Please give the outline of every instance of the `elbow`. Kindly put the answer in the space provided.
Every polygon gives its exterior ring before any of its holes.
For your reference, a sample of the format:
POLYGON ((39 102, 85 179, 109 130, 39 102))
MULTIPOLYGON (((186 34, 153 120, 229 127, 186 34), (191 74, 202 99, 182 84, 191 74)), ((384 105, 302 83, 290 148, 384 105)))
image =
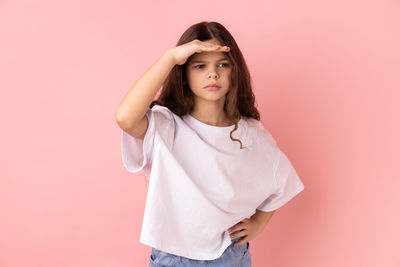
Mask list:
POLYGON ((124 130, 129 129, 131 129, 135 127, 136 124, 137 126, 137 121, 136 119, 128 118, 120 113, 115 111, 114 118, 119 127, 124 130))
POLYGON ((115 120, 118 124, 123 121, 123 118, 121 114, 117 111, 114 113, 114 118, 115 120))
POLYGON ((114 113, 114 118, 116 122, 120 128, 125 129, 129 127, 127 124, 126 118, 125 120, 124 117, 118 110, 114 113))

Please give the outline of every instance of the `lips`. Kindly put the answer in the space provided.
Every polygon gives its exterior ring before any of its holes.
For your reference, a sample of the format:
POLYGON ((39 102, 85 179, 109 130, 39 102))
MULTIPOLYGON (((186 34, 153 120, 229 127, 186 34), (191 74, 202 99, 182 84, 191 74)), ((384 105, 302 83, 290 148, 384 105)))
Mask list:
POLYGON ((208 91, 216 91, 220 90, 221 87, 217 86, 210 86, 203 88, 208 91))
POLYGON ((220 88, 220 86, 216 84, 210 84, 205 87, 206 88, 220 88))

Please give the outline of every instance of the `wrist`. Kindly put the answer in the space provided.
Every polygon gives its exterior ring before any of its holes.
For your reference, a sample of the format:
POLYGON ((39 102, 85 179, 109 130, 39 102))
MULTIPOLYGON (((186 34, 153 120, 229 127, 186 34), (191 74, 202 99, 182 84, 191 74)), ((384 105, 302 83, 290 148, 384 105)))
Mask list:
POLYGON ((161 56, 167 59, 165 60, 167 60, 172 64, 175 66, 176 65, 176 61, 174 56, 170 48, 169 50, 165 51, 163 55, 161 56))

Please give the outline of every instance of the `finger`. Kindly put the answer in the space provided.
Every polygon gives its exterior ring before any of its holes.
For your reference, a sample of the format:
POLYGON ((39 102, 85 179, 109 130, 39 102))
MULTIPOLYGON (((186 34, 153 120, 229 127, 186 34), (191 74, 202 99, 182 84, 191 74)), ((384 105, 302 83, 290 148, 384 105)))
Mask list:
POLYGON ((241 229, 237 228, 239 227, 237 226, 230 228, 230 230, 228 230, 229 234, 231 234, 241 229))
POLYGON ((218 47, 218 45, 209 43, 205 43, 201 45, 205 47, 210 47, 210 48, 214 47, 218 47))
POLYGON ((226 46, 215 45, 213 44, 206 44, 208 45, 203 45, 203 47, 207 50, 226 50, 226 51, 230 50, 230 48, 226 46))
POLYGON ((223 48, 219 46, 218 46, 211 46, 206 49, 208 50, 219 50, 223 48))
POLYGON ((248 230, 246 229, 244 229, 240 231, 235 233, 230 234, 230 238, 232 239, 240 237, 244 237, 244 236, 248 235, 248 230))
POLYGON ((235 243, 234 246, 237 247, 243 245, 247 243, 248 239, 245 238, 241 240, 240 241, 235 243))
POLYGON ((219 49, 214 46, 216 45, 202 45, 200 46, 196 49, 196 52, 200 53, 206 51, 214 51, 219 49))
POLYGON ((225 46, 218 46, 217 49, 222 50, 228 51, 231 49, 229 47, 225 46))
POLYGON ((218 48, 214 47, 210 47, 212 46, 208 47, 205 47, 201 49, 204 51, 211 51, 218 50, 218 48))
POLYGON ((238 231, 242 229, 244 229, 244 221, 243 223, 242 221, 238 223, 228 229, 228 232, 231 233, 238 231))

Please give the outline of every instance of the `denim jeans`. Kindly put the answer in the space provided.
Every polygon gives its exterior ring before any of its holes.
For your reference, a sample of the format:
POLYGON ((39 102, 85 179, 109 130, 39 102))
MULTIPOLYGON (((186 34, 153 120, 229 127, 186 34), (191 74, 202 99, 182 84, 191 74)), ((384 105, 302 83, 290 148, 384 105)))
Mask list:
POLYGON ((174 267, 251 267, 251 257, 249 247, 250 247, 249 242, 238 247, 234 247, 233 244, 241 239, 241 237, 233 238, 230 245, 223 253, 219 258, 212 260, 197 260, 184 257, 168 253, 157 249, 153 247, 150 257, 150 262, 148 267, 165 267, 169 266, 174 267))

